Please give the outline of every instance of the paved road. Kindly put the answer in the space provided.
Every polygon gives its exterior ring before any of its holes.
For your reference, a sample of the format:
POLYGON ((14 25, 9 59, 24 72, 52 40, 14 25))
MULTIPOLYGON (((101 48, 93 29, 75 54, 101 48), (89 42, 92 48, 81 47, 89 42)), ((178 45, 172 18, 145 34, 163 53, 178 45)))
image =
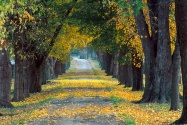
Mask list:
MULTIPOLYGON (((86 114, 88 115, 88 116, 85 117, 84 114, 80 114, 80 116, 68 117, 56 117, 58 116, 52 117, 42 118, 31 122, 27 124, 29 125, 69 125, 124 125, 122 122, 116 121, 115 115, 112 114, 108 115, 101 115, 95 114, 94 109, 90 109, 90 110, 87 109, 85 113, 86 114), (89 113, 89 115, 87 113, 88 111, 89 113)), ((96 105, 100 107, 102 107, 112 105, 110 100, 106 98, 95 97, 93 98, 76 98, 72 97, 64 100, 59 100, 55 99, 50 102, 50 106, 48 108, 51 113, 55 110, 60 110, 63 108, 67 108, 70 110, 74 110, 83 108, 89 106, 89 105, 94 107, 96 105)), ((96 108, 95 110, 97 110, 96 108)))
MULTIPOLYGON (((71 110, 76 112, 77 110, 86 109, 84 113, 82 114, 78 114, 78 116, 65 117, 59 116, 61 117, 51 116, 50 116, 46 118, 42 118, 32 121, 31 121, 26 125, 49 125, 47 124, 54 125, 123 125, 124 123, 116 120, 115 112, 111 112, 111 114, 105 115, 103 115, 97 114, 97 110, 102 108, 108 106, 112 108, 113 110, 113 105, 110 99, 101 97, 85 97, 81 98, 75 97, 69 97, 69 98, 62 100, 64 99, 54 99, 51 101, 49 106, 47 106, 48 111, 52 113, 56 111, 62 111, 63 113, 63 109, 71 110), (85 107, 89 107, 88 109, 85 107), (94 109, 97 107, 98 109, 94 109)), ((87 74, 87 71, 92 70, 92 66, 90 64, 87 60, 83 59, 74 58, 74 61, 78 62, 77 63, 77 74, 80 71, 84 73, 78 75, 83 75, 87 74)), ((107 89, 95 88, 91 88, 87 87, 89 88, 71 88, 63 89, 62 91, 66 92, 83 91, 97 91, 95 92, 102 91, 108 91, 107 89)), ((78 79, 76 80, 80 80, 82 79, 78 79)))
POLYGON ((75 67, 79 70, 91 70, 92 68, 92 67, 89 62, 85 59, 81 59, 75 58, 74 59, 77 63, 77 67, 75 67))

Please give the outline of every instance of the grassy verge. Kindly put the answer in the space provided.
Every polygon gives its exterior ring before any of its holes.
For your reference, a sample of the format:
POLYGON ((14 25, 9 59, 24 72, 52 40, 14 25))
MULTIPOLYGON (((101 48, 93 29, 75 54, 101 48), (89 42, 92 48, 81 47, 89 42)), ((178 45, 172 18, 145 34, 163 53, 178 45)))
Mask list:
MULTIPOLYGON (((114 107, 118 107, 118 104, 123 103, 125 103, 125 100, 122 98, 120 98, 116 96, 112 95, 110 98, 111 100, 114 105, 114 107)), ((134 120, 132 119, 134 118, 129 117, 125 117, 124 120, 123 120, 125 125, 136 125, 134 120)), ((122 114, 125 116, 126 116, 126 114, 122 114)))

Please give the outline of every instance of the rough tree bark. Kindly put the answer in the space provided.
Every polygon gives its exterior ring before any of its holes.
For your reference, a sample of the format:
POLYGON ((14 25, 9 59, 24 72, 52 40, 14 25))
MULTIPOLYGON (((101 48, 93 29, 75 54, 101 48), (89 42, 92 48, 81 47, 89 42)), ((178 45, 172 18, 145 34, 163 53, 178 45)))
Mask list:
POLYGON ((132 91, 139 91, 143 90, 143 79, 142 66, 141 67, 137 67, 133 65, 132 64, 133 78, 133 82, 132 91))
POLYGON ((45 63, 45 60, 41 59, 42 60, 38 59, 34 59, 34 60, 31 66, 31 77, 33 80, 31 84, 30 85, 30 93, 32 93, 41 92, 42 88, 41 85, 42 87, 41 79, 41 75, 43 68, 43 63, 45 63))
MULTIPOLYGON (((152 36, 150 36, 148 28, 148 24, 146 22, 144 14, 142 9, 138 9, 140 10, 136 13, 134 11, 134 15, 136 24, 138 30, 138 34, 142 37, 140 37, 141 39, 143 50, 145 57, 145 86, 144 93, 142 99, 138 102, 150 102, 151 96, 151 92, 153 88, 154 84, 154 77, 155 63, 156 51, 157 33, 154 31, 157 30, 157 25, 151 25, 151 31, 153 32, 152 36), (152 27, 153 26, 155 27, 152 27)), ((154 20, 153 16, 154 17, 158 17, 157 12, 156 14, 157 10, 158 9, 154 6, 158 4, 157 3, 156 1, 151 1, 149 0, 148 3, 149 3, 150 15, 151 24, 155 23, 156 24, 157 24, 157 20, 154 20)), ((136 6, 138 5, 134 4, 134 8, 138 7, 136 6)), ((131 1, 135 2, 134 0, 131 1)))
MULTIPOLYGON (((144 92, 143 97, 140 101, 141 102, 158 102, 162 103, 165 102, 170 101, 170 97, 171 71, 171 54, 169 36, 168 23, 169 5, 170 1, 168 0, 164 1, 160 0, 148 0, 149 13, 150 19, 151 33, 151 37, 148 30, 148 26, 145 20, 145 17, 143 13, 142 9, 139 9, 138 13, 134 13, 136 24, 137 24, 138 32, 141 37, 142 44, 145 57, 145 88, 144 92)), ((133 0, 133 2, 135 2, 134 7, 138 7, 137 6, 136 2, 133 0)))
POLYGON ((24 82, 23 77, 24 79, 23 68, 23 58, 22 60, 19 54, 15 54, 15 76, 14 91, 14 96, 12 100, 12 101, 16 101, 17 102, 23 100, 24 100, 24 82))
POLYGON ((124 87, 132 87, 133 82, 133 78, 132 65, 130 64, 121 64, 120 62, 119 67, 119 79, 118 79, 120 83, 121 84, 126 86, 124 87))
POLYGON ((158 0, 159 4, 158 5, 158 36, 157 49, 156 64, 155 81, 156 79, 154 87, 156 88, 153 91, 152 102, 157 102, 161 103, 170 102, 171 85, 172 73, 172 69, 171 50, 170 44, 169 25, 169 10, 170 0, 164 0, 166 1, 160 0, 158 0))
POLYGON ((175 49, 173 54, 172 57, 172 79, 171 94, 171 101, 170 110, 179 110, 180 108, 180 99, 179 90, 180 74, 181 74, 180 70, 181 64, 180 49, 178 41, 176 41, 175 45, 175 49))
POLYGON ((187 29, 187 11, 187 1, 185 0, 176 0, 175 3, 175 8, 176 14, 175 12, 176 17, 177 33, 177 35, 180 47, 181 61, 182 78, 183 84, 183 105, 182 114, 180 118, 176 121, 175 120, 175 124, 183 124, 187 123, 187 90, 187 67, 186 69, 187 61, 187 29))
POLYGON ((31 59, 25 59, 23 63, 24 63, 23 68, 23 73, 24 79, 23 77, 24 85, 24 98, 26 98, 30 96, 29 90, 31 81, 32 77, 31 79, 30 69, 30 65, 32 61, 31 59))
POLYGON ((11 103, 10 98, 11 82, 11 65, 10 60, 8 54, 8 53, 5 49, 1 49, 3 50, 0 50, 0 107, 13 107, 13 105, 11 103))

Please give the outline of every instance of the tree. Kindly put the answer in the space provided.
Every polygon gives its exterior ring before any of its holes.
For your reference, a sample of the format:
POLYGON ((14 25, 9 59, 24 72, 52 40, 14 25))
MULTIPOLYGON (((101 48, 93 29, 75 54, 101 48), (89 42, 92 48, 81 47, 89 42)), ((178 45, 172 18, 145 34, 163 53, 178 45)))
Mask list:
POLYGON ((143 10, 141 6, 142 4, 141 0, 138 1, 133 1, 134 13, 135 19, 139 34, 141 38, 143 48, 145 56, 145 72, 146 82, 144 94, 142 100, 139 102, 158 102, 162 103, 170 101, 171 73, 171 50, 170 45, 169 24, 169 8, 170 2, 169 0, 165 1, 156 1, 148 0, 147 3, 149 9, 149 13, 151 30, 151 36, 148 28, 148 24, 146 23, 146 19, 144 15, 143 10))
POLYGON ((24 99, 23 93, 25 94, 25 98, 29 96, 28 89, 32 92, 41 92, 41 86, 44 80, 42 74, 46 64, 45 63, 48 56, 62 28, 63 24, 63 20, 66 19, 71 12, 74 5, 66 6, 63 5, 67 3, 60 4, 56 1, 20 1, 18 2, 14 2, 14 7, 15 13, 10 13, 9 16, 10 17, 8 22, 10 26, 10 32, 9 38, 14 46, 16 61, 16 66, 18 70, 15 81, 15 92, 13 100, 15 101, 19 101, 24 99), (12 40, 10 36, 14 36, 12 40), (23 78, 26 78, 25 75, 28 77, 24 80, 23 78), (60 12, 64 10, 64 13, 60 12), (23 64, 25 64, 24 66, 23 68, 23 64), (57 6, 55 7, 52 6, 57 6))
POLYGON ((181 118, 174 122, 176 124, 183 124, 187 123, 187 90, 187 71, 186 67, 187 63, 187 41, 187 22, 186 24, 187 18, 187 12, 186 14, 187 8, 187 1, 185 0, 176 0, 175 2, 176 14, 176 18, 177 34, 178 39, 180 48, 181 60, 182 79, 183 81, 183 106, 181 118))
POLYGON ((181 65, 179 64, 181 64, 180 49, 178 41, 176 41, 175 49, 173 54, 172 57, 172 79, 171 94, 171 105, 170 110, 179 110, 180 108, 180 101, 179 88, 180 76, 181 72, 180 69, 181 65))
MULTIPOLYGON (((8 48, 10 47, 8 43, 8 41, 6 41, 6 26, 5 28, 7 13, 9 13, 11 10, 12 2, 0 1, 0 12, 1 10, 0 19, 0 43, 1 41, 0 48, 0 107, 13 107, 13 106, 10 101, 11 77, 11 65, 9 57, 8 48)), ((0 114, 1 116, 3 115, 1 114, 0 114)))
POLYGON ((141 102, 147 102, 151 101, 151 94, 150 94, 153 88, 154 84, 154 75, 155 65, 154 67, 155 61, 156 51, 155 46, 156 48, 156 42, 157 32, 155 32, 158 28, 157 29, 157 25, 151 25, 153 24, 157 24, 157 20, 154 19, 158 17, 159 16, 155 12, 158 9, 154 6, 158 4, 154 1, 151 1, 155 3, 153 3, 148 4, 151 6, 148 8, 155 8, 156 10, 152 10, 150 14, 152 37, 149 33, 148 24, 147 24, 145 16, 143 12, 143 9, 138 7, 139 2, 140 4, 142 3, 141 0, 135 2, 134 0, 132 2, 134 3, 133 6, 134 10, 135 8, 140 8, 135 11, 135 9, 134 11, 134 15, 136 23, 137 29, 138 29, 138 33, 141 39, 143 50, 145 58, 145 88, 144 92, 143 97, 141 100, 141 102))
POLYGON ((1 51, 0 49, 0 107, 13 107, 13 106, 10 101, 10 96, 11 80, 11 66, 10 61, 7 50, 6 51, 4 47, 1 51))
POLYGON ((156 58, 156 62, 155 83, 155 87, 152 98, 153 98, 153 102, 157 102, 157 100, 162 103, 169 101, 170 101, 171 85, 172 74, 172 69, 171 50, 170 43, 169 24, 169 12, 170 0, 164 0, 166 1, 161 0, 159 1, 158 2, 158 37, 156 58))

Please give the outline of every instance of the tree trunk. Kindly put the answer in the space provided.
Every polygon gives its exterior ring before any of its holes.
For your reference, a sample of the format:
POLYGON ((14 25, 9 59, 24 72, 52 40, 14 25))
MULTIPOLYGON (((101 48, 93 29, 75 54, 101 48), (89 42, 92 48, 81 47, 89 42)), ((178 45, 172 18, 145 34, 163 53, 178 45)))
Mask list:
POLYGON ((176 9, 176 14, 175 12, 176 17, 177 33, 177 35, 180 47, 181 61, 182 78, 183 84, 183 106, 181 118, 176 121, 175 120, 175 124, 186 124, 187 122, 187 91, 187 67, 186 69, 187 61, 187 29, 187 11, 187 1, 185 0, 177 0, 175 1, 176 9))
POLYGON ((66 72, 66 64, 63 64, 61 65, 62 69, 62 74, 66 72))
POLYGON ((13 106, 10 101, 10 97, 11 83, 11 65, 10 60, 8 54, 8 52, 4 49, 2 50, 0 50, 0 107, 13 107, 13 106))
MULTIPOLYGON (((155 66, 156 48, 156 38, 153 39, 153 36, 156 37, 155 30, 153 35, 152 33, 152 39, 150 36, 148 28, 148 24, 146 22, 144 14, 142 9, 140 9, 138 13, 136 13, 134 12, 135 21, 137 26, 138 32, 141 37, 140 37, 141 39, 143 50, 145 57, 145 65, 144 69, 145 75, 145 86, 144 93, 142 99, 138 102, 150 102, 152 90, 153 89, 155 76, 154 77, 155 66)), ((135 4, 134 8, 136 8, 138 6, 135 4)), ((154 5, 156 4, 151 4, 154 5)), ((156 14, 155 15, 156 17, 156 14)))
POLYGON ((107 53, 103 55, 102 56, 102 69, 106 71, 104 72, 108 75, 112 75, 110 73, 110 68, 112 60, 112 55, 108 53, 107 53))
MULTIPOLYGON (((159 0, 148 0, 148 5, 150 13, 151 38, 148 29, 142 9, 141 10, 140 8, 138 13, 134 13, 136 24, 137 24, 138 32, 141 37, 142 44, 145 57, 145 82, 146 80, 145 87, 143 98, 139 101, 142 102, 158 102, 162 103, 165 102, 170 101, 170 96, 171 74, 171 52, 170 45, 169 32, 168 23, 169 5, 170 1, 169 0, 165 1, 159 0)), ((136 1, 134 5, 134 9, 138 6, 136 1)))
POLYGON ((114 61, 113 73, 113 77, 119 79, 119 62, 117 61, 118 55, 117 53, 114 58, 115 58, 114 61))
POLYGON ((175 44, 175 48, 172 58, 172 68, 173 66, 172 73, 172 79, 171 94, 171 105, 170 110, 179 110, 180 108, 180 103, 179 88, 180 77, 181 71, 180 73, 181 60, 180 53, 180 49, 178 41, 177 40, 175 44))
POLYGON ((126 77, 125 75, 126 81, 125 86, 128 87, 132 87, 132 86, 134 82, 133 83, 134 79, 133 77, 134 77, 132 66, 132 63, 128 63, 130 64, 126 64, 126 73, 127 71, 126 77))
POLYGON ((50 67, 49 60, 47 58, 45 62, 46 64, 46 68, 45 66, 46 70, 45 68, 46 72, 46 80, 49 80, 50 78, 50 67))
POLYGON ((60 61, 58 59, 55 64, 55 77, 57 78, 59 74, 60 76, 62 73, 62 65, 60 61))
POLYGON ((132 91, 139 91, 143 90, 143 79, 142 66, 141 67, 137 67, 132 64, 133 76, 133 84, 132 91))
POLYGON ((112 55, 111 59, 110 68, 109 75, 113 75, 114 65, 114 55, 112 55))
POLYGON ((33 81, 32 82, 30 86, 30 93, 42 92, 41 91, 41 87, 42 83, 41 85, 41 79, 40 81, 41 77, 42 63, 44 63, 44 61, 43 60, 39 60, 35 59, 32 64, 31 67, 31 77, 33 81))
POLYGON ((57 59, 55 58, 48 58, 50 66, 50 76, 51 74, 50 79, 56 79, 55 72, 55 66, 57 59))
POLYGON ((166 1, 160 0, 159 0, 159 4, 158 6, 159 10, 158 15, 158 36, 157 51, 156 64, 156 68, 155 77, 156 79, 154 87, 153 94, 152 99, 151 97, 152 102, 157 102, 164 103, 168 101, 170 102, 171 83, 172 75, 172 70, 171 51, 170 44, 169 25, 169 10, 170 0, 164 0, 166 1))
POLYGON ((19 51, 18 48, 15 47, 15 76, 14 91, 14 96, 12 100, 13 101, 17 102, 23 100, 24 100, 24 82, 23 78, 24 78, 23 68, 24 64, 23 62, 24 62, 19 53, 17 52, 19 51))
POLYGON ((104 70, 104 66, 103 55, 98 52, 97 51, 98 60, 102 70, 104 70))
POLYGON ((45 85, 47 80, 47 75, 46 71, 47 73, 46 66, 47 66, 46 61, 43 61, 42 66, 41 64, 40 75, 40 83, 41 85, 45 85))
POLYGON ((143 36, 141 39, 144 53, 145 57, 145 87, 143 97, 140 101, 141 102, 152 102, 151 97, 152 99, 153 94, 152 94, 154 87, 155 83, 155 79, 156 59, 157 48, 158 34, 158 0, 147 0, 149 11, 151 31, 151 35, 150 35, 148 30, 148 26, 145 21, 145 17, 144 17, 142 9, 141 8, 140 13, 138 16, 136 20, 137 25, 140 36, 143 36), (147 39, 145 38, 144 37, 144 36, 146 37, 147 35, 147 39), (141 22, 138 22, 139 21, 141 22))
POLYGON ((23 63, 24 63, 23 72, 24 79, 23 77, 24 85, 24 98, 26 98, 30 96, 29 90, 32 77, 31 79, 30 74, 30 63, 32 62, 31 59, 25 59, 23 63))
POLYGON ((106 55, 104 53, 102 56, 102 66, 103 64, 102 69, 105 70, 105 74, 106 72, 107 66, 106 65, 107 61, 106 63, 106 55))
POLYGON ((119 81, 121 85, 125 85, 126 83, 126 71, 125 70, 126 66, 122 64, 119 64, 119 81))

